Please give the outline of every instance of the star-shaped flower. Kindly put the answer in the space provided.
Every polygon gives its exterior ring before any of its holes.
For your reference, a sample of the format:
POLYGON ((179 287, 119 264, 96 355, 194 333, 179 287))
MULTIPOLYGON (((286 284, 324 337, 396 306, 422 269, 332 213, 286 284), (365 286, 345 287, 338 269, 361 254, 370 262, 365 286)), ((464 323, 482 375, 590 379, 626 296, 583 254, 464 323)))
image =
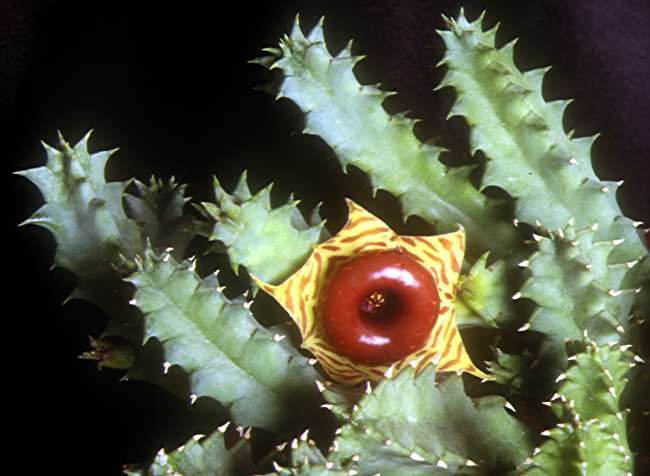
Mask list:
POLYGON ((399 236, 382 221, 352 201, 347 199, 349 214, 347 222, 337 235, 316 246, 304 265, 280 285, 271 285, 253 277, 259 286, 281 304, 298 326, 303 338, 302 346, 314 354, 332 380, 347 384, 355 384, 367 380, 377 381, 400 371, 409 364, 420 371, 430 364, 436 365, 439 372, 464 371, 482 378, 488 377, 475 366, 468 356, 455 322, 455 290, 464 256, 465 236, 462 228, 455 232, 436 236, 399 236), (360 350, 354 347, 357 342, 361 346, 360 350))

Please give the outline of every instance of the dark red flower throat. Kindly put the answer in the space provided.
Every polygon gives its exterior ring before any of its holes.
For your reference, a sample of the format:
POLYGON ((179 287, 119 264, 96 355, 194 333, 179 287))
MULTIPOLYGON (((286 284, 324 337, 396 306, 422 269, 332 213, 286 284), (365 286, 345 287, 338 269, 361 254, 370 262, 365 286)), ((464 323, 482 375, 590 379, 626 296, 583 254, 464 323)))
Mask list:
POLYGON ((393 250, 363 254, 345 261, 331 272, 322 295, 322 323, 330 344, 340 352, 354 361, 371 365, 388 364, 402 359, 425 345, 438 316, 440 302, 435 282, 430 271, 420 264, 408 253, 393 250))

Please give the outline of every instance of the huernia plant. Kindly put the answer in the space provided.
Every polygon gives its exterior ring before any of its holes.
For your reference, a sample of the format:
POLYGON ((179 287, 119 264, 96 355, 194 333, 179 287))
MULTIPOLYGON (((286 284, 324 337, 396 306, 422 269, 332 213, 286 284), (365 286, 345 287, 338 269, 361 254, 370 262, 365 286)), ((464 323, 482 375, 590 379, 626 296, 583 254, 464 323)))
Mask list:
POLYGON ((111 152, 90 152, 88 135, 72 146, 61 136, 57 148, 46 145, 47 165, 19 172, 37 185, 47 202, 25 222, 50 229, 57 242, 56 264, 73 272, 80 282, 72 297, 86 299, 101 307, 112 320, 83 357, 125 371, 128 377, 152 381, 192 403, 201 398, 211 398, 228 411, 231 420, 214 422, 212 435, 197 435, 178 449, 161 449, 153 461, 128 468, 128 474, 306 474, 341 475, 492 474, 633 475, 640 439, 638 427, 649 411, 646 390, 650 377, 639 330, 650 308, 650 261, 640 224, 623 215, 614 196, 619 184, 600 180, 591 166, 590 150, 595 138, 573 138, 561 122, 568 101, 545 101, 541 87, 546 69, 521 72, 513 61, 514 42, 496 49, 496 29, 484 30, 481 17, 471 21, 462 12, 439 33, 447 50, 439 64, 448 70, 440 86, 453 88, 457 96, 449 116, 463 116, 470 127, 470 150, 487 158, 478 188, 470 179, 473 167, 448 167, 439 160, 442 148, 422 142, 413 134, 414 119, 386 113, 382 103, 391 93, 357 82, 353 69, 361 57, 353 55, 349 45, 334 55, 326 45, 321 21, 306 35, 297 18, 290 34, 254 62, 280 73, 273 93, 294 102, 305 115, 304 133, 318 136, 331 147, 344 170, 351 164, 367 174, 374 190, 383 189, 398 199, 404 217, 417 216, 435 226, 436 234, 411 236, 392 229, 360 203, 348 202, 348 221, 340 230, 327 229, 318 209, 306 217, 294 201, 272 208, 269 186, 253 194, 244 175, 231 193, 214 180, 214 200, 193 203, 197 217, 189 214, 184 186, 152 178, 150 184, 105 182, 104 169, 111 152), (226 296, 217 274, 198 274, 196 258, 186 258, 188 244, 196 234, 208 238, 207 252, 226 252, 233 270, 249 279, 250 291, 235 299, 226 296), (262 317, 266 293, 286 311, 287 322, 264 327, 262 317), (490 342, 464 343, 463 328, 490 328, 490 342), (179 388, 164 377, 174 366, 186 373, 189 388, 179 388), (498 200, 482 192, 488 187, 498 187, 510 198, 498 200), (164 360, 150 356, 149 340, 160 342, 164 360), (473 345, 491 349, 493 358, 483 362, 473 345), (315 416, 330 412, 328 423, 315 416))

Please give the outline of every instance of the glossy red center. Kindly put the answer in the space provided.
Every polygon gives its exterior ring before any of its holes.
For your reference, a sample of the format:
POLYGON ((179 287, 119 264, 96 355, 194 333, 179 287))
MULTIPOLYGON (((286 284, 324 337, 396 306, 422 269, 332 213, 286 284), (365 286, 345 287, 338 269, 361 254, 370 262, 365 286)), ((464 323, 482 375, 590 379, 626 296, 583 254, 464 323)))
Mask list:
POLYGON ((439 298, 434 280, 430 272, 407 253, 396 251, 386 251, 360 255, 343 263, 332 271, 322 295, 321 319, 330 344, 342 354, 356 362, 374 365, 391 363, 399 360, 424 346, 435 324, 439 310, 439 298))

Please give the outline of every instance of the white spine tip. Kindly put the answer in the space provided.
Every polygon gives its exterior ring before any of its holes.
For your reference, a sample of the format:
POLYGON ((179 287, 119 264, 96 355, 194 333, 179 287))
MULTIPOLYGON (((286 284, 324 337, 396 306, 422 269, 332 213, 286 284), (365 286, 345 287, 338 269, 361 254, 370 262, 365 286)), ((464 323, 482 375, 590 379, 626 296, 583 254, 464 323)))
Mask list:
POLYGON ((513 300, 517 300, 521 298, 522 297, 522 293, 520 292, 516 292, 512 297, 513 300))
POLYGON ((591 225, 590 229, 593 231, 597 231, 599 227, 599 224, 597 223, 593 223, 595 224, 591 225))
POLYGON ((572 165, 577 165, 578 163, 576 159, 574 158, 570 158, 568 162, 572 165))
POLYGON ((620 290, 609 290, 608 293, 608 295, 612 297, 616 297, 622 294, 622 291, 620 290))
POLYGON ((316 358, 311 358, 308 360, 308 364, 312 366, 316 365, 318 361, 316 358))
POLYGON ((523 267, 528 267, 530 263, 530 261, 528 260, 524 260, 520 262, 519 261, 518 266, 523 267))
POLYGON ((286 335, 275 334, 273 337, 273 339, 275 342, 279 342, 286 338, 286 335))
POLYGON ((392 440, 388 439, 384 441, 384 445, 386 446, 390 446, 392 444, 392 440))
POLYGON ((644 223, 640 221, 633 221, 632 223, 633 227, 637 228, 641 226, 644 223))
POLYGON ((166 361, 163 364, 163 373, 166 374, 167 374, 171 366, 171 363, 166 361))
POLYGON ((448 465, 441 459, 439 459, 436 464, 436 466, 443 469, 447 469, 448 467, 448 465))
POLYGON ((333 409, 333 405, 331 404, 323 404, 322 403, 321 408, 331 411, 333 409))
POLYGON ((536 242, 540 242, 541 241, 543 237, 534 233, 533 234, 532 236, 533 238, 536 242))
POLYGON ((601 190, 602 193, 608 193, 609 191, 610 190, 606 187, 602 187, 601 190))
POLYGON ((372 386, 370 382, 366 382, 365 391, 366 394, 368 395, 372 393, 372 386))
POLYGON ((551 433, 549 430, 545 430, 541 432, 541 436, 545 436, 548 437, 552 434, 551 433))
POLYGON ((191 394, 190 397, 190 403, 193 404, 195 403, 198 397, 196 394, 191 394))
POLYGON ((272 464, 275 471, 280 472, 283 468, 283 467, 279 465, 276 461, 275 462, 274 460, 272 464))
POLYGON ((513 218, 513 225, 516 227, 518 227, 520 222, 519 221, 516 217, 514 220, 513 218))
POLYGON ((298 439, 294 438, 291 443, 291 448, 293 449, 297 449, 298 445, 298 439))
POLYGON ((331 470, 334 466, 334 463, 332 462, 326 462, 325 466, 326 468, 331 470))
POLYGON ((220 433, 224 434, 232 422, 228 421, 227 422, 217 428, 220 433))
POLYGON ((192 438, 194 441, 198 441, 204 437, 206 435, 202 434, 197 434, 192 437, 192 438))
POLYGON ((639 363, 645 363, 645 360, 638 355, 634 355, 633 360, 639 363))
POLYGON ((568 376, 564 373, 562 373, 556 378, 555 382, 557 383, 566 379, 567 377, 568 376))
POLYGON ((322 393, 326 390, 326 386, 321 381, 317 380, 316 379, 316 384, 318 389, 320 393, 322 393))
POLYGON ((306 429, 300 436, 300 440, 304 442, 307 441, 309 432, 309 429, 306 429))
POLYGON ((388 379, 392 378, 394 374, 395 368, 395 364, 392 364, 384 373, 384 377, 388 379))
POLYGON ((512 411, 514 413, 516 413, 516 409, 515 408, 511 403, 507 401, 504 406, 508 409, 512 411))
MULTIPOLYGON (((527 331, 530 327, 530 323, 526 323, 519 328, 518 329, 519 332, 523 332, 527 331)), ((513 298, 514 300, 514 297, 513 298)))
POLYGON ((136 299, 134 298, 129 301, 129 305, 134 306, 138 305, 137 304, 136 299))
POLYGON ((470 459, 467 459, 465 463, 466 466, 471 467, 476 467, 478 466, 477 463, 470 459))

